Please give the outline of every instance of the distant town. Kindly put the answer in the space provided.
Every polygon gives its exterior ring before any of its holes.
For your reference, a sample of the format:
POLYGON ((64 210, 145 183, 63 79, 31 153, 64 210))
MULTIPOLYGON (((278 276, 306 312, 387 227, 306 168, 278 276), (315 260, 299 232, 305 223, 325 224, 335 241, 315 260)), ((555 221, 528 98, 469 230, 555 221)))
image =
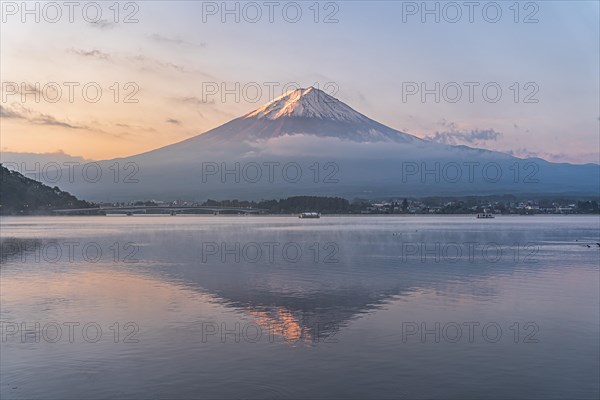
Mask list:
MULTIPOLYGON (((241 209, 245 208, 260 209, 267 214, 286 214, 313 211, 325 214, 474 214, 486 212, 496 214, 518 214, 522 215, 545 214, 594 214, 600 212, 597 200, 558 199, 552 200, 538 200, 534 199, 524 200, 518 200, 509 195, 499 199, 492 200, 488 198, 471 197, 462 199, 445 199, 435 198, 415 199, 405 198, 401 199, 375 200, 355 199, 351 201, 336 197, 299 196, 278 200, 245 201, 239 200, 209 200, 202 202, 179 200, 169 202, 156 200, 128 202, 100 203, 99 207, 153 207, 162 206, 185 207, 192 208, 186 212, 195 213, 192 207, 217 207, 241 209)), ((237 213, 240 211, 230 211, 229 213, 237 213)))

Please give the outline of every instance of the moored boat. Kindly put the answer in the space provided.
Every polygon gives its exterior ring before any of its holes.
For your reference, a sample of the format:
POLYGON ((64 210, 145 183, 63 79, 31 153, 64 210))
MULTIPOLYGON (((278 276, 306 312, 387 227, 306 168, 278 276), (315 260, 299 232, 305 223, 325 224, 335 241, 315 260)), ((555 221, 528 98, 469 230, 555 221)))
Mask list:
POLYGON ((483 213, 478 213, 476 217, 476 218, 481 219, 490 219, 495 218, 493 214, 485 212, 483 213))
POLYGON ((299 214, 299 218, 320 218, 320 213, 314 212, 304 212, 299 214))

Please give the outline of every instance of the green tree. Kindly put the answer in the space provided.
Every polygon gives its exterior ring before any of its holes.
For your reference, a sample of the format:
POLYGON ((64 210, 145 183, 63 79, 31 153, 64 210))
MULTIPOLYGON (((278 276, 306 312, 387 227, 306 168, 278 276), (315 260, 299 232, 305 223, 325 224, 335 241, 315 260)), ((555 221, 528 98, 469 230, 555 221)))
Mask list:
POLYGON ((408 210, 408 202, 406 198, 405 198, 402 203, 402 209, 403 213, 406 213, 408 210))

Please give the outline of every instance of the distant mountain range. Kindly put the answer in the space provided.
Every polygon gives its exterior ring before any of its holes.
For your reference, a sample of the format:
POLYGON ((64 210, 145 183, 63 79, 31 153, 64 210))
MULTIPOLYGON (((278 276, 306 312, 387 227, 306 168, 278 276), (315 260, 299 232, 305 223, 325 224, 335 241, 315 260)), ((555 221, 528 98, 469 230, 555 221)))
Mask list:
MULTIPOLYGON (((82 175, 83 169, 75 170, 74 178, 65 170, 59 182, 52 174, 52 183, 81 197, 96 201, 147 199, 173 200, 236 199, 252 200, 300 195, 334 195, 348 198, 399 197, 446 195, 534 194, 597 195, 600 191, 600 166, 596 164, 579 165, 552 163, 538 158, 520 159, 504 153, 462 146, 447 145, 427 140, 390 128, 367 117, 335 98, 318 89, 312 87, 292 91, 247 114, 207 132, 177 143, 135 156, 97 162, 82 175), (98 169, 103 175, 97 178, 98 169)), ((48 177, 41 174, 40 179, 46 182, 48 177)))

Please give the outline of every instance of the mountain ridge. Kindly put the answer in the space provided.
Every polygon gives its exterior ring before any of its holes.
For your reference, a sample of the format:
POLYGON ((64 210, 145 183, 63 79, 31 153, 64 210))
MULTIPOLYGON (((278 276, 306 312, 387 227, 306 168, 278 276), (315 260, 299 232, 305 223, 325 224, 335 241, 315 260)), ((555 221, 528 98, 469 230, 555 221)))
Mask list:
POLYGON ((0 215, 17 215, 40 214, 49 214, 51 210, 56 209, 79 208, 88 208, 94 205, 84 200, 80 200, 68 192, 60 190, 57 186, 51 187, 40 182, 29 178, 16 171, 11 171, 0 163, 0 180, 2 184, 0 186, 0 215))

